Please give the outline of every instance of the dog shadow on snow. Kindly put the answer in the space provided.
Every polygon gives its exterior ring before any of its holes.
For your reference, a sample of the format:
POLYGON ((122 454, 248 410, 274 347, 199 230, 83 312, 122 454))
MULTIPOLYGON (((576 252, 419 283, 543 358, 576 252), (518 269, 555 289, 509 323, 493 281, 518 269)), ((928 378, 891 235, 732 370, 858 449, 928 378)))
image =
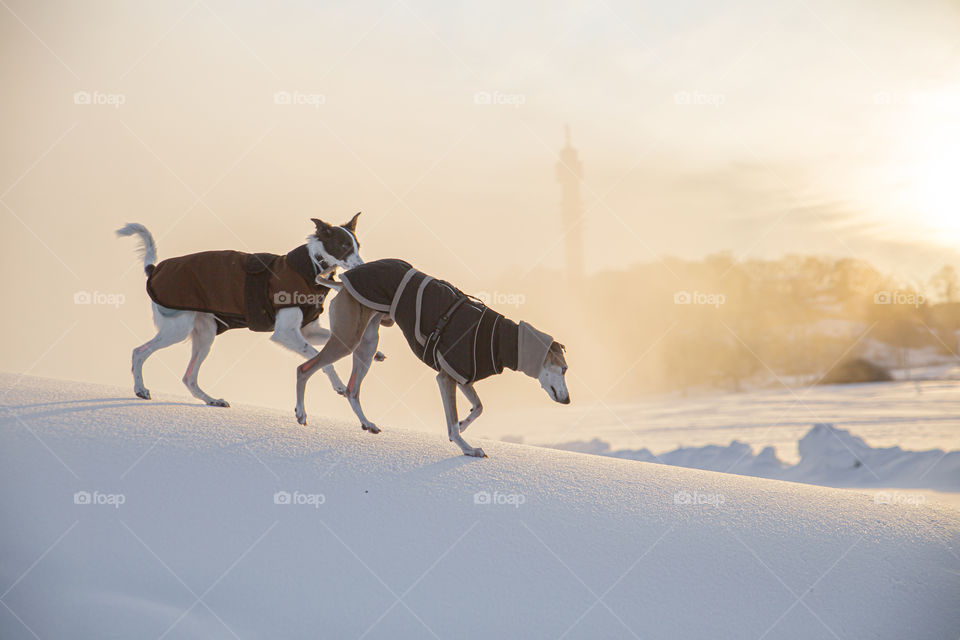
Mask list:
POLYGON ((85 412, 92 412, 107 409, 113 409, 134 407, 149 408, 159 406, 171 406, 194 407, 201 409, 215 409, 223 411, 219 408, 193 402, 159 401, 145 401, 129 397, 115 398, 94 398, 14 405, 0 404, 0 408, 20 419, 44 418, 53 416, 85 412))
MULTIPOLYGON (((449 455, 423 465, 401 470, 398 475, 423 479, 436 478, 470 464, 489 464, 489 459, 471 457, 463 455, 455 450, 449 452, 449 455)), ((331 465, 335 467, 339 462, 336 457, 331 455, 336 449, 329 447, 325 447, 321 441, 316 449, 298 456, 299 460, 310 461, 324 465, 331 465)), ((377 441, 383 437, 379 436, 368 437, 371 441, 371 446, 384 447, 386 451, 390 451, 390 445, 386 442, 377 441)), ((239 443, 238 447, 245 443, 239 443)), ((246 444, 250 444, 249 440, 246 444)))
POLYGON ((477 458, 451 452, 450 457, 441 459, 431 463, 405 471, 403 475, 422 479, 439 477, 448 472, 456 470, 466 465, 475 464, 489 464, 489 460, 484 458, 477 458))

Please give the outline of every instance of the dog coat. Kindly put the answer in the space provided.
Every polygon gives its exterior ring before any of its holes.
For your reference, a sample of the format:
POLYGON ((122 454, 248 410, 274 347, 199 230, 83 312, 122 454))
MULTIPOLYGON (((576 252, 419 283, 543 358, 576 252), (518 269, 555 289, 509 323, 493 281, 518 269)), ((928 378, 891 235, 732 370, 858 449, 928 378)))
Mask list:
POLYGON ((411 349, 424 363, 438 371, 444 371, 461 384, 468 384, 502 372, 505 367, 538 377, 548 350, 553 342, 552 338, 524 322, 517 324, 451 285, 421 272, 400 259, 382 259, 356 267, 339 276, 343 285, 361 304, 389 315, 401 329, 411 349))
POLYGON ((323 302, 330 289, 314 283, 318 271, 310 257, 307 245, 303 245, 283 256, 266 253, 253 254, 236 251, 208 251, 167 259, 156 265, 148 275, 147 292, 155 303, 164 309, 197 311, 211 313, 218 319, 217 334, 236 328, 249 328, 255 331, 270 331, 274 329, 277 311, 282 308, 299 307, 303 313, 302 327, 317 319, 323 309, 323 302))

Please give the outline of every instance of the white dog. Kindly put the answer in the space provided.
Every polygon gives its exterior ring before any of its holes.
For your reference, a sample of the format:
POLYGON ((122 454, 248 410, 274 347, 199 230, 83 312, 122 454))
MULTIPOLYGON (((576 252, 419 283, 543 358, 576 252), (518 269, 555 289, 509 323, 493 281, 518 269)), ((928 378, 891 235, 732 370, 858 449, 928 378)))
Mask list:
MULTIPOLYGON (((192 355, 182 380, 192 395, 210 405, 228 407, 226 400, 213 398, 198 386, 198 372, 216 336, 227 329, 249 327, 255 330, 272 330, 272 340, 306 358, 312 358, 319 353, 313 344, 322 345, 330 338, 329 330, 321 328, 317 319, 323 308, 323 300, 329 289, 317 284, 317 278, 332 275, 338 267, 348 269, 362 264, 356 233, 357 213, 347 224, 335 226, 313 218, 316 229, 307 242, 284 256, 223 251, 204 252, 170 259, 157 264, 157 248, 151 233, 141 224, 131 223, 116 231, 119 236, 139 235, 157 335, 132 351, 132 367, 135 395, 150 400, 150 391, 144 386, 142 370, 145 360, 158 350, 191 338, 192 355)), ((346 388, 332 367, 324 368, 336 392, 345 394, 346 388)))

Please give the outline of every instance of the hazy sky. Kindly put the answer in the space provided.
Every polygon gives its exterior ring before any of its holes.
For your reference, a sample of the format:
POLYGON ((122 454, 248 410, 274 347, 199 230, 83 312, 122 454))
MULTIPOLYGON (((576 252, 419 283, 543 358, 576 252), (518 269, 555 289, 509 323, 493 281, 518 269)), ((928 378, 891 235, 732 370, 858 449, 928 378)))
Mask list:
MULTIPOLYGON (((341 222, 362 209, 359 232, 365 258, 399 256, 472 290, 483 289, 490 274, 561 265, 562 232, 554 167, 567 121, 584 166, 586 257, 591 272, 670 255, 696 257, 726 249, 738 256, 776 256, 791 252, 859 256, 908 278, 924 278, 946 261, 956 263, 960 229, 957 173, 960 166, 960 6, 955 2, 800 1, 702 2, 341 2, 34 2, 6 0, 0 8, 0 64, 5 90, 0 106, 0 260, 7 311, 1 321, 4 369, 128 384, 128 349, 153 335, 143 284, 131 242, 115 240, 111 231, 127 221, 143 222, 158 236, 160 258, 214 247, 283 252, 301 243, 313 216, 341 222), (120 310, 73 306, 72 294, 80 290, 124 293, 128 299, 120 310), (492 94, 492 104, 477 104, 477 92, 492 94), (286 92, 293 104, 277 104, 276 92, 286 92)), ((244 363, 228 374, 230 364, 248 357, 266 368, 290 365, 262 336, 228 336, 221 360, 217 346, 204 374, 249 400, 278 405, 276 387, 260 388, 244 363)), ((154 388, 177 390, 186 350, 166 357, 175 374, 153 367, 154 388)))

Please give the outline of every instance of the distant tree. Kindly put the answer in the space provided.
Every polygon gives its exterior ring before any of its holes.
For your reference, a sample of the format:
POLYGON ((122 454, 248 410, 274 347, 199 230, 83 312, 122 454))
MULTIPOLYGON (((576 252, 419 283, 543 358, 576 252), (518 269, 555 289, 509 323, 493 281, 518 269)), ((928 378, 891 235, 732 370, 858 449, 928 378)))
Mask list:
POLYGON ((960 294, 960 279, 957 274, 955 269, 950 265, 945 265, 931 277, 929 284, 930 288, 938 297, 942 302, 951 303, 958 301, 958 294, 960 294))

